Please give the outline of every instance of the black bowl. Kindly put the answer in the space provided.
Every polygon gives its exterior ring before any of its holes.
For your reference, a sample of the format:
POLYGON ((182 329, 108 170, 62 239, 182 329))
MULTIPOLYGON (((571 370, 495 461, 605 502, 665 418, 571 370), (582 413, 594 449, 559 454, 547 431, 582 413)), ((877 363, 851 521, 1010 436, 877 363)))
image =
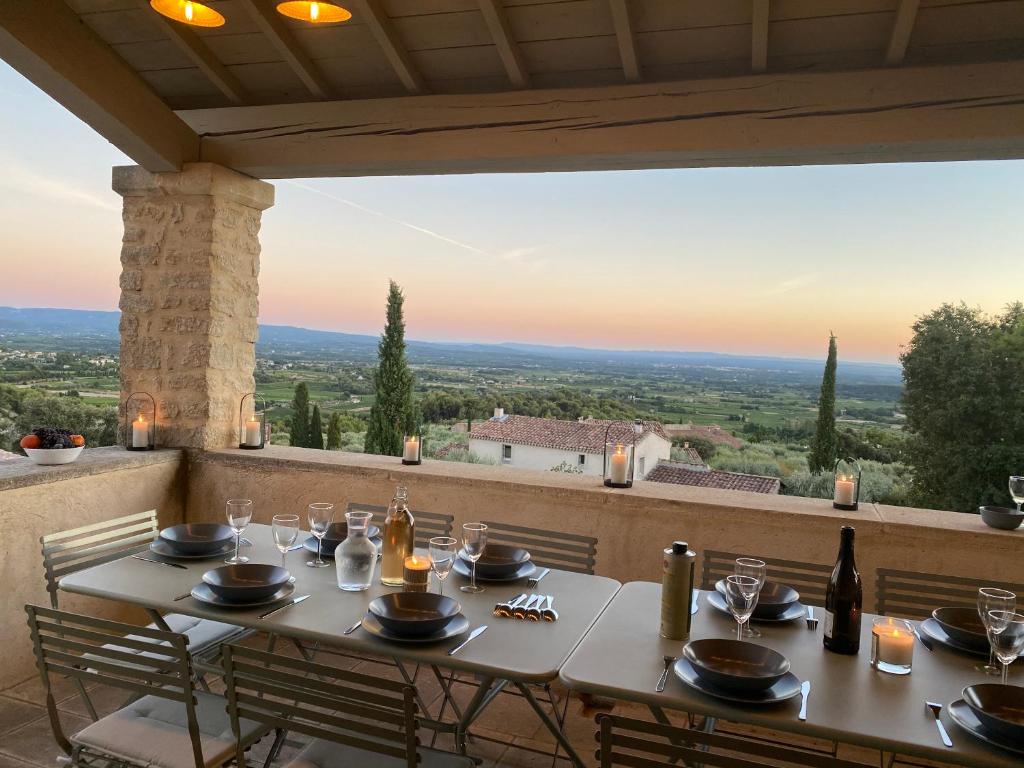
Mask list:
POLYGON ((229 526, 217 523, 191 523, 171 526, 160 531, 159 537, 169 545, 174 550, 183 554, 196 555, 218 552, 234 539, 234 533, 229 526))
MULTIPOLYGON (((337 521, 330 524, 321 544, 322 553, 326 555, 333 555, 334 551, 347 537, 348 533, 346 521, 337 521)), ((380 535, 380 528, 371 523, 367 529, 367 534, 368 538, 374 538, 380 535)))
POLYGON ((986 631, 976 608, 966 607, 942 607, 934 610, 932 614, 933 618, 952 640, 969 647, 986 650, 990 647, 986 631))
POLYGON ((782 655, 771 649, 748 642, 724 639, 703 639, 689 642, 683 649, 683 654, 693 667, 698 676, 710 685, 723 691, 746 693, 767 690, 790 671, 790 662, 782 655))
POLYGON ((963 699, 985 728, 1014 743, 1024 743, 1024 687, 989 683, 969 686, 963 689, 962 695, 963 699))
POLYGON ((372 600, 367 609, 387 629, 405 637, 415 637, 428 635, 440 630, 453 618, 461 612, 461 605, 452 598, 428 592, 400 592, 384 595, 372 600))
POLYGON ((271 596, 285 585, 290 577, 290 573, 282 567, 266 564, 246 563, 219 567, 204 573, 202 579, 216 595, 226 600, 242 603, 259 601, 271 596))
MULTIPOLYGON (((782 615, 795 603, 799 601, 801 595, 795 589, 787 585, 767 580, 763 584, 753 614, 753 618, 760 619, 774 619, 782 615)), ((716 583, 716 590, 725 597, 725 579, 716 583)))
POLYGON ((1024 512, 1019 512, 1014 508, 1009 508, 994 506, 980 506, 979 512, 985 524, 992 528, 1004 530, 1016 530, 1024 521, 1024 512))
MULTIPOLYGON (((497 544, 487 544, 483 553, 477 563, 477 574, 484 579, 497 578, 502 578, 514 573, 526 562, 530 560, 531 556, 529 552, 522 548, 509 545, 497 544)), ((459 557, 470 564, 469 560, 465 555, 464 550, 460 550, 459 557)))

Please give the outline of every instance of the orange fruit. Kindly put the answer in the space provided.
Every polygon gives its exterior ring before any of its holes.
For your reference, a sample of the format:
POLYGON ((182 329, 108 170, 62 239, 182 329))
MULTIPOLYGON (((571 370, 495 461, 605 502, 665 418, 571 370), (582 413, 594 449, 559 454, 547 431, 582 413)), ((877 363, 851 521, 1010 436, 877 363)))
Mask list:
POLYGON ((20 447, 28 449, 36 449, 40 447, 41 442, 40 438, 33 434, 30 434, 23 437, 20 442, 20 447))
POLYGON ((85 439, 82 435, 74 434, 70 436, 74 447, 81 447, 85 445, 85 439))

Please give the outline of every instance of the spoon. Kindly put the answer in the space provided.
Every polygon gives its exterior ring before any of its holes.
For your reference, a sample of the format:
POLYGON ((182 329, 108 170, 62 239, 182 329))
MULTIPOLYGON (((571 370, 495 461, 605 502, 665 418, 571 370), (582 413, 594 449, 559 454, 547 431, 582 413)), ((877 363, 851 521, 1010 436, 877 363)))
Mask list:
POLYGON ((545 596, 540 596, 533 606, 526 611, 526 619, 531 621, 538 622, 541 620, 542 616, 541 606, 544 604, 545 596))
POLYGON ((553 596, 549 595, 547 597, 547 606, 541 610, 541 617, 548 622, 554 622, 558 620, 559 616, 558 612, 552 608, 553 600, 553 596))
POLYGON ((527 598, 527 593, 522 593, 506 602, 496 604, 493 610, 493 615, 497 617, 503 617, 507 618, 512 616, 513 609, 517 607, 522 602, 527 598))
POLYGON ((512 612, 512 616, 517 619, 525 619, 528 610, 535 600, 540 600, 543 596, 539 595, 532 595, 527 599, 525 603, 521 603, 514 608, 512 612))

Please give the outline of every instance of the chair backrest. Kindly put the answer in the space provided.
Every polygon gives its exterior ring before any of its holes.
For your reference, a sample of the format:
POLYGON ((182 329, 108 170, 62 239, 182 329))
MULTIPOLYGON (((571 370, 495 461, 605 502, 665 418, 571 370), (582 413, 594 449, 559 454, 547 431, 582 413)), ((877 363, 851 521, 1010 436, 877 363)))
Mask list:
POLYGON ((488 526, 487 537, 489 542, 520 546, 530 551, 532 562, 538 566, 593 575, 596 561, 597 538, 549 530, 525 527, 490 521, 481 521, 488 526))
POLYGON ((632 768, 657 768, 661 766, 698 765, 710 768, 849 768, 868 768, 867 764, 839 759, 830 755, 723 733, 709 733, 699 730, 682 728, 608 714, 601 714, 597 716, 598 730, 596 737, 600 746, 596 753, 599 767, 628 766, 632 768))
POLYGON ((97 683, 130 691, 135 697, 152 696, 181 703, 186 710, 187 722, 197 768, 204 766, 192 684, 192 668, 187 648, 188 640, 184 635, 32 605, 25 605, 38 669, 46 694, 46 704, 55 738, 64 751, 70 754, 70 744, 63 732, 51 686, 51 674, 81 681, 85 686, 97 683))
MULTIPOLYGON (((240 719, 246 719, 270 727, 289 731, 405 761, 409 768, 413 768, 418 760, 418 721, 414 687, 409 684, 227 643, 223 649, 228 710, 236 739, 240 737, 240 719)), ((239 768, 244 768, 244 751, 240 744, 237 756, 239 768)))
POLYGON ((764 557, 757 554, 742 554, 710 550, 703 551, 701 588, 705 590, 714 590, 716 582, 734 573, 736 559, 742 557, 753 557, 766 562, 766 579, 794 587, 800 594, 803 605, 824 606, 827 584, 835 566, 829 565, 764 557))
POLYGON ((935 608, 949 606, 976 607, 979 587, 996 587, 1014 592, 1020 601, 1024 601, 1024 585, 924 573, 878 568, 876 574, 876 612, 885 615, 916 619, 928 618, 935 608))
POLYGON ((43 535, 40 540, 48 592, 52 608, 58 608, 59 579, 63 576, 146 549, 158 534, 157 510, 149 510, 69 530, 43 535))
MULTIPOLYGON (((423 511, 410 510, 415 520, 415 547, 427 548, 430 537, 451 536, 455 516, 423 511)), ((347 512, 358 511, 372 512, 372 520, 374 524, 383 529, 387 513, 387 507, 353 502, 347 505, 347 512)))

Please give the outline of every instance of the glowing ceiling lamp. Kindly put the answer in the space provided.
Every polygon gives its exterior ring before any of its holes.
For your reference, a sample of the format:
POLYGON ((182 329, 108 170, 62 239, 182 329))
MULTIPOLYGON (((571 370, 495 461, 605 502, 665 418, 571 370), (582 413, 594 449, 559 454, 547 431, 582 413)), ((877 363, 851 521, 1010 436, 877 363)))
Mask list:
POLYGON ((194 0, 150 0, 151 7, 159 13, 173 20, 194 26, 205 27, 218 27, 225 24, 225 17, 212 8, 194 0))
POLYGON ((289 0, 277 4, 277 11, 287 17, 315 24, 323 24, 343 22, 352 18, 352 13, 346 9, 332 2, 319 2, 308 0, 289 0))

